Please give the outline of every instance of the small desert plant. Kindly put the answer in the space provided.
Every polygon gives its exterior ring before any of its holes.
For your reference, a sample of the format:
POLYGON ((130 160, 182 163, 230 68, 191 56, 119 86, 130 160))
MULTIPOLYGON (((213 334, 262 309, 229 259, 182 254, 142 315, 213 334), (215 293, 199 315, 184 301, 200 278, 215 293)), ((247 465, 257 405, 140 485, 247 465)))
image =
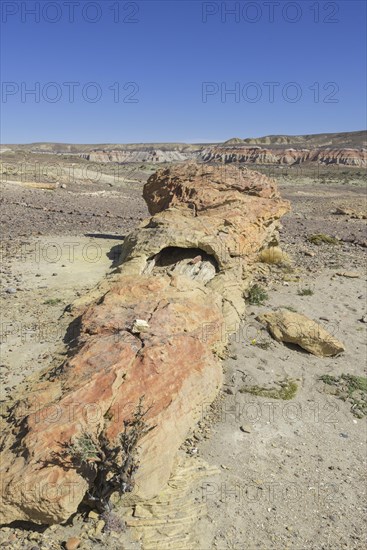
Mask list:
POLYGON ((336 377, 329 375, 323 375, 318 379, 327 385, 334 386, 336 390, 335 395, 344 401, 351 403, 351 411, 355 417, 361 418, 367 414, 367 378, 362 376, 358 376, 347 374, 343 374, 340 376, 336 377))
POLYGON ((271 344, 271 342, 267 341, 258 341, 255 339, 254 338, 251 342, 251 345, 258 347, 258 348, 266 350, 270 348, 271 344))
POLYGON ((320 244, 325 244, 336 245, 340 244, 340 241, 334 237, 324 234, 313 234, 308 237, 308 241, 318 246, 322 245, 320 244))
POLYGON ((302 288, 304 289, 299 289, 297 293, 300 296, 310 296, 314 294, 314 291, 310 288, 302 288))
POLYGON ((62 302, 62 300, 58 298, 54 298, 52 299, 48 299, 43 302, 44 305, 52 305, 50 306, 56 305, 62 302))
POLYGON ((91 483, 85 498, 87 504, 102 513, 107 514, 111 511, 112 506, 110 500, 113 493, 117 492, 121 494, 132 491, 134 484, 134 475, 138 467, 137 451, 139 442, 142 437, 155 427, 147 425, 144 419, 149 409, 143 409, 143 398, 141 398, 131 419, 124 421, 124 430, 119 436, 117 442, 113 445, 102 432, 98 437, 84 432, 74 441, 67 444, 61 458, 69 460, 70 466, 76 468, 91 483))
POLYGON ((266 388, 258 386, 245 386, 240 389, 240 393, 247 393, 258 396, 275 399, 288 400, 292 399, 295 395, 297 391, 297 384, 292 380, 284 380, 277 383, 279 387, 266 388))
POLYGON ((83 432, 81 436, 76 439, 75 441, 70 443, 68 447, 69 454, 70 454, 74 462, 79 465, 84 464, 98 460, 98 452, 99 454, 98 446, 91 435, 87 432, 83 432))
POLYGON ((249 289, 248 296, 248 302, 252 305, 261 305, 268 299, 268 295, 265 290, 264 288, 259 285, 255 284, 249 289))
POLYGON ((260 262, 268 264, 276 265, 289 264, 290 260, 287 254, 281 250, 282 249, 278 247, 274 246, 265 249, 260 252, 259 257, 260 262))

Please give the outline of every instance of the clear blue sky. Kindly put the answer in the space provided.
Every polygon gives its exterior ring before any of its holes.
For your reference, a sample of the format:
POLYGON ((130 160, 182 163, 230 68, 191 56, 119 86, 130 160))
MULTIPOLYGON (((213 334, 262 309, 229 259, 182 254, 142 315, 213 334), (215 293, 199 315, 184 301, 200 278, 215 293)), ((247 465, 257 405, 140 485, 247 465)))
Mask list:
POLYGON ((63 1, 2 1, 2 56, 1 137, 3 143, 23 143, 41 141, 81 143, 179 141, 190 142, 221 141, 234 137, 246 137, 270 134, 297 134, 361 130, 366 127, 366 30, 366 2, 357 0, 331 2, 300 0, 296 2, 276 1, 272 13, 267 1, 246 2, 156 1, 129 2, 112 0, 67 2, 63 1), (39 4, 39 22, 29 11, 39 4), (36 95, 25 93, 32 88, 36 90, 36 95), (233 8, 238 11, 233 15, 227 12, 233 8), (97 93, 102 97, 93 103, 97 93), (70 101, 74 86, 74 102, 70 101), (226 94, 231 89, 237 93, 226 94))

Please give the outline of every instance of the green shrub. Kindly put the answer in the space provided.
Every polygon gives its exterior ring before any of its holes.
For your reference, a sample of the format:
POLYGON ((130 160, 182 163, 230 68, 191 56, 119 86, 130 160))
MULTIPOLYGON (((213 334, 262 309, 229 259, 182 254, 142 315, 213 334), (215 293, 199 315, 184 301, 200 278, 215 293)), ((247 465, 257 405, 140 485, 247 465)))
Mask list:
POLYGON ((298 387, 296 383, 292 380, 285 380, 278 383, 279 388, 275 387, 271 388, 265 388, 258 386, 245 386, 240 389, 240 393, 247 393, 258 396, 275 399, 288 400, 292 399, 296 394, 298 387))
POLYGON ((310 296, 314 294, 313 290, 309 288, 306 288, 298 290, 297 294, 301 296, 310 296))
POLYGON ((249 289, 248 296, 248 302, 252 305, 261 305, 268 299, 268 295, 265 290, 264 288, 259 285, 255 284, 249 289))

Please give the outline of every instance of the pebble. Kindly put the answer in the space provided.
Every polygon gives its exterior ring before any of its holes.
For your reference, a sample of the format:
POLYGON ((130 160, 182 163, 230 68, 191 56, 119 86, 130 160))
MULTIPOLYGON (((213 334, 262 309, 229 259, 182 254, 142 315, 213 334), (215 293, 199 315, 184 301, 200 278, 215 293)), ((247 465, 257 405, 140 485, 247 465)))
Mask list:
POLYGON ((14 294, 18 291, 16 289, 12 287, 9 287, 5 289, 5 292, 9 294, 14 294))
POLYGON ((81 539, 77 537, 72 537, 68 539, 65 544, 65 549, 68 550, 75 550, 79 547, 81 543, 81 539))
POLYGON ((103 520, 99 520, 97 523, 95 530, 95 535, 97 536, 101 534, 105 525, 105 521, 103 520))
POLYGON ((336 275, 348 278, 359 278, 360 276, 361 275, 357 272, 337 272, 336 275))

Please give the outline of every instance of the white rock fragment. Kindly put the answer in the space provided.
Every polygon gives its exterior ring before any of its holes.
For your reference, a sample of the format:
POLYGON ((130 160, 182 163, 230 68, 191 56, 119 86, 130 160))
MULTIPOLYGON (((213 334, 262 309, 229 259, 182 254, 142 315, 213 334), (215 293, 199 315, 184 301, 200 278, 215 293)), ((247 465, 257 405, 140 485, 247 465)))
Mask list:
POLYGON ((135 334, 140 334, 138 333, 145 332, 148 328, 149 330, 149 325, 147 321, 139 319, 136 319, 133 324, 132 328, 132 332, 135 334))

